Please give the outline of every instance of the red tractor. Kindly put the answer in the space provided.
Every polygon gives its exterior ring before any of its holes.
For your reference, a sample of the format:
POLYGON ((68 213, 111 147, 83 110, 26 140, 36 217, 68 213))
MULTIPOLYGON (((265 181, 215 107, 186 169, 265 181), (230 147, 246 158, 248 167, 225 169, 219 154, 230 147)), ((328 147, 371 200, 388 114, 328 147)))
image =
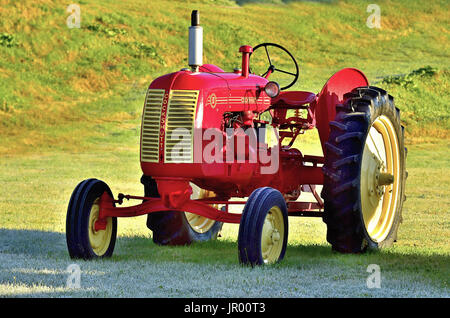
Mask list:
POLYGON ((278 262, 284 257, 288 238, 288 216, 322 217, 327 226, 327 240, 334 250, 345 253, 360 253, 367 249, 389 246, 395 241, 401 218, 406 176, 404 137, 399 111, 394 105, 393 97, 381 88, 370 86, 362 71, 351 68, 342 69, 330 78, 319 94, 303 91, 284 91, 297 81, 299 74, 298 65, 291 53, 280 45, 265 43, 255 46, 241 46, 242 68, 227 73, 215 65, 202 63, 202 32, 197 11, 193 11, 189 37, 189 68, 159 77, 150 84, 146 95, 142 118, 140 145, 140 159, 143 176, 144 196, 118 194, 116 199, 107 184, 97 179, 85 179, 75 188, 68 206, 66 225, 67 246, 71 257, 87 259, 112 256, 115 244, 118 217, 131 217, 147 214, 147 225, 153 232, 153 241, 158 244, 182 245, 216 238, 224 222, 239 224, 238 247, 239 261, 243 264, 258 265, 278 262), (302 132, 317 128, 324 156, 303 155, 295 146, 301 143, 302 132), (257 76, 252 70, 253 57, 257 51, 267 58, 265 72, 257 76), (286 56, 292 66, 288 71, 276 63, 287 64, 271 55, 276 50, 286 56), (297 201, 302 191, 313 192, 314 202, 297 201), (277 74, 291 79, 284 86, 270 80, 277 74), (119 207, 125 198, 139 200, 139 205, 119 207), (230 213, 229 207, 236 204, 245 205, 242 213, 230 213), (316 191, 316 185, 323 185, 321 196, 316 191))

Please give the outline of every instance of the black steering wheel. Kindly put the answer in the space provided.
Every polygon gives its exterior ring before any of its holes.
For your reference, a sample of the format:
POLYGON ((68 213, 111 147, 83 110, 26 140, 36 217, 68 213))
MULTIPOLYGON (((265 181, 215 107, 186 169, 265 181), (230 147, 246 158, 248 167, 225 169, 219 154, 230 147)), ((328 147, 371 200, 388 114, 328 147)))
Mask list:
MULTIPOLYGON (((287 85, 280 88, 281 90, 285 90, 295 84, 299 76, 299 68, 297 63, 295 59, 291 53, 285 48, 280 45, 273 43, 263 43, 258 45, 253 48, 253 53, 250 54, 250 58, 256 50, 260 48, 264 48, 267 58, 269 66, 266 72, 260 75, 262 77, 270 76, 272 73, 277 72, 283 73, 293 77, 293 80, 287 85), (268 47, 274 47, 287 53, 293 62, 293 64, 295 67, 295 72, 293 69, 289 71, 277 68, 272 62, 270 56, 268 47)), ((250 71, 251 73, 251 68, 250 71)))

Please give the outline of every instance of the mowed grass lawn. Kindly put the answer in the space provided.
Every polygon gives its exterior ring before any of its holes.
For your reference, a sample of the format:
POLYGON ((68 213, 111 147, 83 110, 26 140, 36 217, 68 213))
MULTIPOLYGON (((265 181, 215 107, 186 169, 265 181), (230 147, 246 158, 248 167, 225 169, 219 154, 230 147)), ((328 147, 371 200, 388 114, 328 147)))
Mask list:
POLYGON ((216 241, 196 244, 184 247, 160 247, 151 242, 151 232, 145 227, 145 216, 118 220, 118 238, 113 258, 106 260, 86 261, 69 259, 65 239, 65 212, 72 190, 81 179, 96 177, 107 182, 114 192, 141 194, 143 189, 139 182, 140 173, 137 147, 118 151, 79 153, 53 153, 23 157, 17 156, 3 157, 0 166, 0 269, 0 296, 62 297, 71 296, 124 297, 343 297, 449 297, 450 217, 450 185, 448 149, 450 145, 448 141, 409 146, 408 165, 407 199, 403 212, 404 220, 399 231, 398 242, 391 248, 359 255, 343 255, 332 252, 325 238, 327 226, 319 219, 291 217, 288 248, 284 261, 276 266, 252 269, 238 265, 237 242, 238 225, 224 225, 221 237, 216 241), (68 289, 65 284, 69 274, 65 269, 74 262, 81 267, 81 289, 68 289), (366 285, 368 264, 378 264, 381 270, 381 289, 369 289, 366 285))

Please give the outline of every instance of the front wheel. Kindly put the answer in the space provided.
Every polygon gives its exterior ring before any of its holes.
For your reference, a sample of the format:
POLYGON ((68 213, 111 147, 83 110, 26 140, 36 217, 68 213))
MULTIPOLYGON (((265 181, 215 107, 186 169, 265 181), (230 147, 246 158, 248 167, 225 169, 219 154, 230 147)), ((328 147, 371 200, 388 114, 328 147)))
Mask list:
POLYGON ((346 103, 338 106, 335 120, 330 123, 330 136, 326 144, 325 161, 323 168, 324 176, 323 196, 325 207, 324 221, 327 225, 327 239, 335 251, 347 253, 357 253, 365 251, 367 247, 378 248, 390 246, 396 240, 398 228, 401 221, 401 212, 405 196, 404 192, 406 176, 405 166, 406 152, 403 131, 400 121, 400 111, 395 107, 393 98, 380 88, 370 86, 357 88, 347 95, 346 103))
POLYGON ((111 189, 102 181, 95 179, 88 179, 79 183, 73 192, 68 207, 66 221, 66 240, 70 258, 77 258, 90 259, 104 257, 110 257, 113 253, 117 232, 117 218, 108 216, 105 230, 96 231, 94 225, 99 216, 99 209, 100 197, 106 192, 112 197, 111 189))
POLYGON ((238 240, 239 259, 241 264, 254 266, 255 265, 273 264, 282 260, 286 251, 288 234, 288 214, 285 200, 279 191, 269 187, 264 187, 253 191, 245 205, 241 218, 239 229, 238 240))

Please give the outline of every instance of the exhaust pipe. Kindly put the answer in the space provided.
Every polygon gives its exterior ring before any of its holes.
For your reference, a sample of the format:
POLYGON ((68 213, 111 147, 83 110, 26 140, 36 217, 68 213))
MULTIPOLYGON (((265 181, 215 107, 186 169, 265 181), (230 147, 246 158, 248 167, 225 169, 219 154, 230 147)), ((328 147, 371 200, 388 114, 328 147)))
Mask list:
POLYGON ((199 24, 199 14, 197 10, 193 10, 191 16, 191 25, 189 28, 189 55, 188 62, 193 72, 198 72, 199 67, 203 65, 202 57, 203 53, 203 28, 199 24))

